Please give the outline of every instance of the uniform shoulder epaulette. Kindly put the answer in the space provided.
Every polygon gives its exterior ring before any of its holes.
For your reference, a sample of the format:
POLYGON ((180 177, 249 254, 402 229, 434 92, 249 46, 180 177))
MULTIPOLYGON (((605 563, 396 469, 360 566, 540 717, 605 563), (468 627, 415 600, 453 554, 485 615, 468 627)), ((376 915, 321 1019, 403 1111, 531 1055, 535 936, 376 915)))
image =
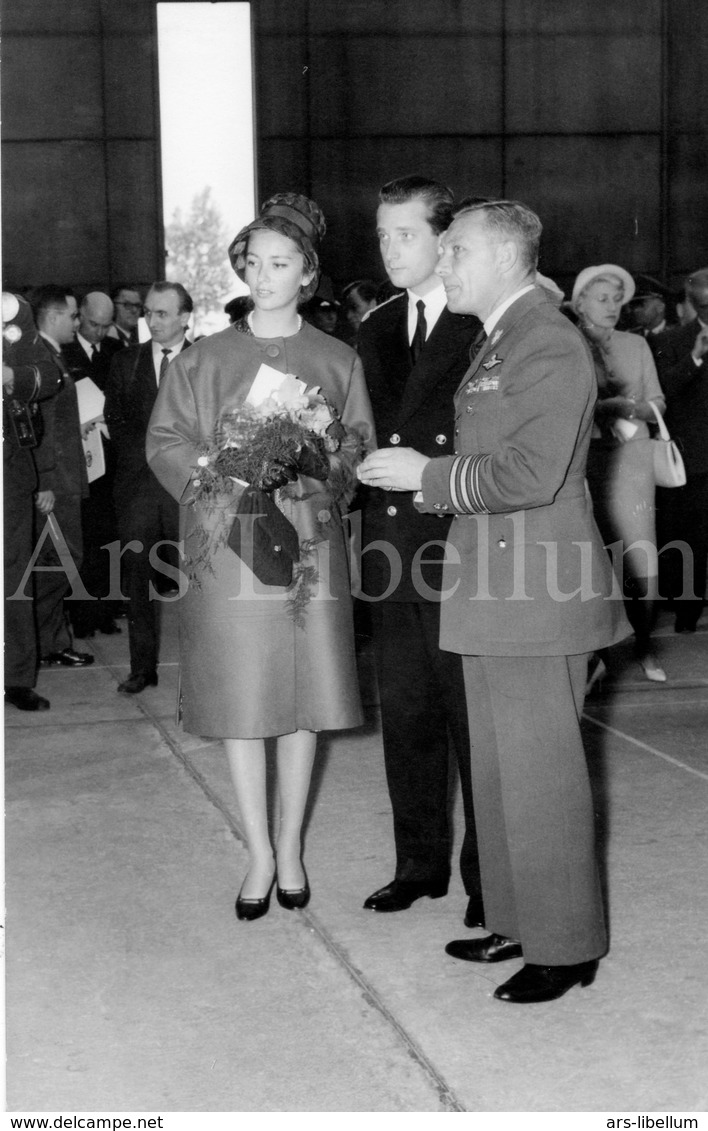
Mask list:
POLYGON ((394 301, 407 295, 406 290, 393 295, 388 299, 366 312, 363 316, 361 320, 362 323, 368 320, 370 316, 389 304, 394 301))

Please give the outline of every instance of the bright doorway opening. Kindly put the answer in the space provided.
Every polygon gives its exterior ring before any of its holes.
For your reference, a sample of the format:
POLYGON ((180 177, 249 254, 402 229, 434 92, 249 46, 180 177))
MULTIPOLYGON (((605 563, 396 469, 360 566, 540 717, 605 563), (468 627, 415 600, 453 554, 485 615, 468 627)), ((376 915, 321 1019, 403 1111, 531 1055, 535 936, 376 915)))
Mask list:
POLYGON ((236 232, 255 216, 255 156, 252 63, 251 4, 244 2, 162 2, 157 3, 157 14, 163 207, 167 278, 181 282, 191 294, 195 305, 193 332, 195 336, 211 333, 229 324, 223 308, 226 301, 247 291, 228 263, 227 248, 236 232))

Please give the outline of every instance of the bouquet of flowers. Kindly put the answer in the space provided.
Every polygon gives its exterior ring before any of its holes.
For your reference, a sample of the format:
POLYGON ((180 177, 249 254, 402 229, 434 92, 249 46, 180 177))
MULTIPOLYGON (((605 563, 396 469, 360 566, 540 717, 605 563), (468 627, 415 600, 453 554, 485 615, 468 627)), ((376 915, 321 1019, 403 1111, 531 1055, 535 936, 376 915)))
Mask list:
POLYGON ((216 495, 232 493, 234 481, 265 491, 272 491, 296 479, 299 473, 324 481, 330 477, 330 465, 326 454, 337 452, 347 433, 336 412, 317 387, 309 388, 292 375, 287 375, 266 397, 256 403, 248 399, 237 409, 224 413, 216 423, 213 441, 202 446, 193 483, 195 501, 207 502, 216 495))
MULTIPOLYGON (((211 513, 224 512, 223 499, 240 492, 234 524, 220 522, 209 530, 200 525, 195 532, 197 552, 188 561, 191 582, 199 586, 198 566, 213 572, 212 558, 217 549, 227 544, 241 557, 241 516, 257 514, 248 564, 264 583, 290 586, 292 611, 298 624, 317 575, 312 565, 302 561, 317 543, 311 539, 299 544, 294 528, 277 505, 282 496, 300 502, 315 494, 293 488, 299 475, 321 481, 333 508, 357 487, 354 467, 363 454, 361 436, 343 425, 337 412, 318 387, 309 387, 298 378, 262 366, 243 405, 222 413, 215 424, 213 439, 201 445, 192 481, 192 501, 211 513)), ((330 520, 330 510, 325 508, 318 513, 330 520)))

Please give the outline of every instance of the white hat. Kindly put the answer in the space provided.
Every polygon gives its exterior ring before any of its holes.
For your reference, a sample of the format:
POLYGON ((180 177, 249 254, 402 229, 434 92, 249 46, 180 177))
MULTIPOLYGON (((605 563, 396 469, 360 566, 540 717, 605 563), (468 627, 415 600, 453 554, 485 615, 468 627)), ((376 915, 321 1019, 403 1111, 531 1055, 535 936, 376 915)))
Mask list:
POLYGON ((572 302, 574 306, 579 296, 592 281, 600 276, 613 275, 621 280, 623 287, 622 306, 630 301, 635 293, 635 282, 631 275, 623 268, 613 264, 603 264, 603 265, 587 267, 578 274, 573 287, 572 296, 572 302))

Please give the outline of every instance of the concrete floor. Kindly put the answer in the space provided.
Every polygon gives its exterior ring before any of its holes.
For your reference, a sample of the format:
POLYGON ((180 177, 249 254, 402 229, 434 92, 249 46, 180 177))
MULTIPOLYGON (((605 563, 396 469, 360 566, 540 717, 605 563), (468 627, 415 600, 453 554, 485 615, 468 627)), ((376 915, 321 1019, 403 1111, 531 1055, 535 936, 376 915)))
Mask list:
MULTIPOLYGON (((447 958, 443 944, 467 933, 461 921, 465 900, 457 875, 446 899, 418 901, 408 912, 380 916, 361 909, 366 894, 393 876, 391 832, 370 657, 362 652, 362 676, 370 717, 365 728, 322 738, 305 852, 314 897, 307 911, 290 913, 273 904, 268 916, 252 924, 237 922, 232 906, 247 864, 231 787, 220 745, 186 735, 175 725, 175 609, 166 609, 160 686, 131 699, 115 693, 128 668, 126 634, 80 643, 97 655, 90 670, 42 670, 38 690, 52 700, 52 711, 33 715, 7 708, 7 1104, 10 1111, 429 1112, 468 1111, 700 1111, 708 1108, 708 957, 708 847, 705 815, 708 792, 708 616, 695 636, 675 636, 666 617, 657 631, 669 684, 648 684, 622 647, 615 651, 617 676, 588 700, 585 727, 596 797, 613 944, 593 986, 539 1007, 515 1007, 493 1000, 492 989, 518 966, 478 968, 447 958)), ((455 800, 458 843, 461 805, 455 800)))

